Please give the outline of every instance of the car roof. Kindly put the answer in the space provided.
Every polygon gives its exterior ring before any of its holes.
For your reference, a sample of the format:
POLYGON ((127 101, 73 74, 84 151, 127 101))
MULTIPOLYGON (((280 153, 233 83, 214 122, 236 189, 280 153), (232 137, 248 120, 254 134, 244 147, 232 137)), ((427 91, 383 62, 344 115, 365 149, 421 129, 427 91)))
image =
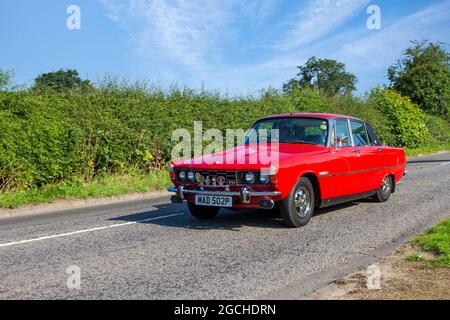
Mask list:
POLYGON ((361 121, 364 121, 362 120, 351 116, 335 114, 321 113, 290 113, 286 114, 276 114, 265 117, 259 120, 275 118, 297 117, 307 117, 316 118, 331 119, 340 118, 353 119, 361 121))

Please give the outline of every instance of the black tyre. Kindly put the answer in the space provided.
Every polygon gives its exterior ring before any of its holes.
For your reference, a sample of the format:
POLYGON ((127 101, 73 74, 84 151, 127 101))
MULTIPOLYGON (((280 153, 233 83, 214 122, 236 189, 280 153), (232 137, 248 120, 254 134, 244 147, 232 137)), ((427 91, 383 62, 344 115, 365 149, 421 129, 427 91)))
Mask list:
POLYGON ((377 191, 373 198, 376 202, 385 202, 389 199, 393 189, 394 183, 391 176, 386 176, 383 180, 381 186, 377 191))
POLYGON ((291 227, 301 227, 307 224, 312 216, 314 211, 315 201, 315 197, 313 185, 309 179, 303 176, 294 187, 288 197, 280 202, 280 214, 285 224, 291 227))
POLYGON ((221 207, 196 206, 194 203, 188 202, 188 208, 190 212, 195 218, 205 220, 214 218, 218 213, 221 207))

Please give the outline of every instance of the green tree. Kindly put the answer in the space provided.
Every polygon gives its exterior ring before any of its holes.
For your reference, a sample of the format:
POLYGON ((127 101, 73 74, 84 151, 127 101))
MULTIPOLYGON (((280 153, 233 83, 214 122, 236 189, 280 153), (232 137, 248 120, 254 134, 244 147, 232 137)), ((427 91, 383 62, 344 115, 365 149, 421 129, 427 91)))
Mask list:
POLYGON ((79 76, 78 71, 73 69, 65 70, 61 69, 55 72, 43 73, 36 77, 34 87, 35 90, 50 90, 58 92, 63 92, 68 90, 72 90, 87 91, 92 89, 93 87, 89 80, 82 80, 79 76))
POLYGON ((396 91, 388 88, 382 89, 378 87, 371 92, 369 99, 369 104, 382 113, 389 122, 391 127, 387 128, 388 132, 380 132, 382 136, 389 138, 387 142, 385 138, 383 142, 397 146, 411 148, 416 148, 422 146, 430 141, 430 132, 426 125, 427 115, 407 97, 403 96, 396 91))
POLYGON ((431 114, 440 115, 450 115, 450 66, 449 64, 450 54, 446 52, 441 43, 432 43, 426 40, 421 41, 413 41, 413 46, 405 50, 401 59, 394 65, 388 69, 388 76, 391 87, 399 92, 403 95, 410 97, 413 102, 418 105, 425 111, 431 114))
POLYGON ((0 90, 4 90, 4 89, 8 88, 11 83, 12 73, 12 71, 9 71, 0 69, 0 90))
POLYGON ((294 78, 283 84, 283 91, 287 93, 291 92, 297 89, 311 88, 328 96, 345 95, 351 94, 355 89, 357 81, 356 76, 350 73, 345 71, 345 64, 339 62, 335 60, 327 59, 317 59, 316 57, 312 57, 302 66, 298 66, 299 71, 296 78, 294 78))

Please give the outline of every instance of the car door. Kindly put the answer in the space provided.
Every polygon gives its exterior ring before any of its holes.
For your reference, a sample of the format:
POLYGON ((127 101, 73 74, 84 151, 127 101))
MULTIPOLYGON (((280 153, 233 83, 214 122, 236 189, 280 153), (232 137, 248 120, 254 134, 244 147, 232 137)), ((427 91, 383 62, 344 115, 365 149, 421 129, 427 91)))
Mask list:
POLYGON ((380 159, 379 146, 371 146, 365 123, 358 120, 350 120, 351 131, 354 147, 354 151, 358 154, 359 158, 355 165, 356 174, 361 178, 361 187, 360 192, 364 192, 374 190, 378 188, 376 186, 382 165, 378 163, 380 159))
POLYGON ((369 148, 372 152, 372 159, 374 167, 374 171, 372 177, 372 183, 370 187, 374 190, 379 188, 382 180, 387 172, 385 168, 389 166, 387 158, 384 151, 385 151, 386 147, 382 144, 373 128, 370 123, 366 122, 365 124, 369 140, 369 148))
POLYGON ((329 162, 328 175, 329 179, 327 179, 329 194, 329 198, 341 197, 357 193, 359 193, 361 189, 361 179, 358 173, 354 172, 360 167, 360 154, 354 151, 351 135, 349 123, 347 119, 342 118, 333 120, 333 135, 331 145, 331 158, 329 162))

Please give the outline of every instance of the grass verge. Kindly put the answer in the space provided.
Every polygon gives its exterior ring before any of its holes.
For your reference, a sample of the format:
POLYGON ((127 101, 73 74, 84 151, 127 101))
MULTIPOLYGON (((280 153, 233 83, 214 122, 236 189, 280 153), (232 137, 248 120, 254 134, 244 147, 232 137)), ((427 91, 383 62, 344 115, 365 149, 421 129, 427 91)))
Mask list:
POLYGON ((431 144, 433 145, 428 145, 423 147, 411 149, 405 148, 406 155, 409 156, 414 156, 421 155, 430 154, 441 151, 446 151, 450 150, 450 144, 443 144, 439 145, 431 144))
POLYGON ((147 174, 137 173, 122 175, 107 175, 95 178, 91 181, 87 183, 74 179, 73 181, 47 185, 40 188, 35 188, 26 190, 12 191, 0 194, 0 208, 16 208, 23 205, 32 204, 48 203, 60 199, 73 199, 78 198, 82 199, 89 198, 113 196, 129 193, 161 190, 170 185, 170 180, 166 171, 155 171, 147 174))
MULTIPOLYGON (((424 234, 420 235, 412 241, 412 243, 418 245, 422 251, 433 253, 435 257, 428 259, 422 259, 420 260, 433 267, 446 267, 450 268, 450 218, 440 223, 424 234)), ((412 254, 406 258, 411 259, 412 254)))
POLYGON ((369 273, 364 270, 335 281, 335 286, 331 286, 327 289, 322 291, 317 298, 324 299, 391 300, 441 299, 450 300, 450 219, 446 219, 427 232, 418 236, 393 254, 385 257, 376 264, 380 270, 381 280, 381 289, 368 289, 367 284, 369 273))

